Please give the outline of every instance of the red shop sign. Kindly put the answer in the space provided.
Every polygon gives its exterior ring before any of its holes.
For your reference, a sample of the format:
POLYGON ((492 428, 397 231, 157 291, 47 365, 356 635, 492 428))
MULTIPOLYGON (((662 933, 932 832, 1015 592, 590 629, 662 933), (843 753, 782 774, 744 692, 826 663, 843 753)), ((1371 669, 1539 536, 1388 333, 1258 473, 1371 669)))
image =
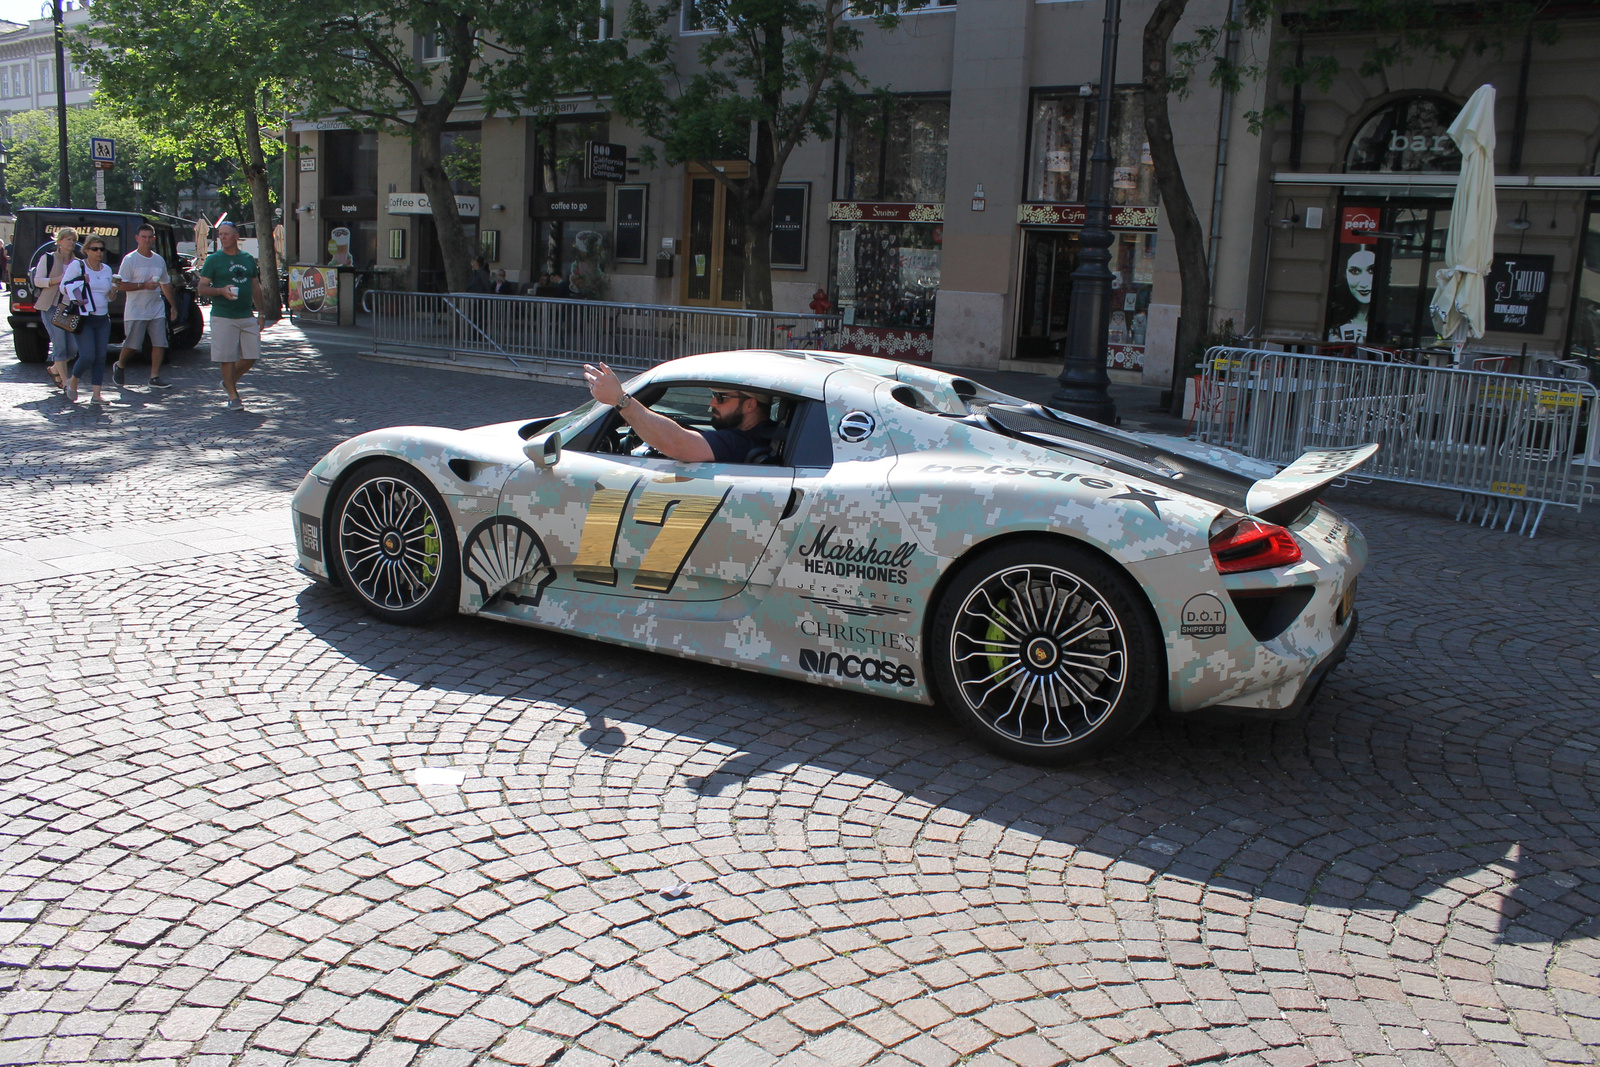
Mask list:
POLYGON ((1339 243, 1365 245, 1372 245, 1377 243, 1376 232, 1379 228, 1378 208, 1346 207, 1342 209, 1339 243))

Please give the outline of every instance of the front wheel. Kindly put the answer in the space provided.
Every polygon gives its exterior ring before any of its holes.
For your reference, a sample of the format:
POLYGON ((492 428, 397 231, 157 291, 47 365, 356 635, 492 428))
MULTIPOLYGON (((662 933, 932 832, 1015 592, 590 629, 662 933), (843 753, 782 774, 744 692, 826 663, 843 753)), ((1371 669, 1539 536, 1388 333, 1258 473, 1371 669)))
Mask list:
POLYGON ((1124 572, 1085 549, 1052 540, 1030 539, 997 547, 974 558, 954 578, 936 609, 928 655, 940 698, 961 723, 983 743, 1007 755, 1032 762, 1057 763, 1084 758, 1125 737, 1153 711, 1164 692, 1164 657, 1159 633, 1142 592, 1124 572))
POLYGON ((426 478, 402 462, 384 459, 364 465, 345 483, 336 499, 329 531, 341 580, 374 615, 399 624, 416 623, 456 611, 459 602, 460 562, 451 521, 442 499, 426 478))

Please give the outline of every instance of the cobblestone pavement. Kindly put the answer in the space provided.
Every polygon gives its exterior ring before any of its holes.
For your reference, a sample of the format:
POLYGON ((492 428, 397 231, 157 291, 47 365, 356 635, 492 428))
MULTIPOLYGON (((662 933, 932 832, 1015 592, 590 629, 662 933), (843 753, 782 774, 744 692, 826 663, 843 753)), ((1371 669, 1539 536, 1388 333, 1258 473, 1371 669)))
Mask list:
MULTIPOLYGON (((385 626, 290 569, 285 548, 246 543, 0 585, 0 1062, 262 1065, 356 1062, 382 1067, 488 1064, 993 1064, 1520 1064, 1593 1062, 1600 1051, 1600 842, 1594 525, 1562 519, 1531 541, 1448 521, 1448 501, 1368 488, 1341 501, 1371 540, 1373 563, 1362 583, 1363 634, 1304 721, 1281 725, 1155 720, 1099 762, 1060 771, 1013 765, 972 746, 923 709, 463 618, 415 630, 385 626)), ((250 413, 226 413, 209 364, 183 357, 170 396, 130 389, 106 413, 68 412, 37 367, 0 368, 0 422, 12 476, 1 491, 0 548, 21 554, 52 537, 243 513, 273 524, 302 470, 332 442, 367 427, 404 422, 480 423, 566 406, 571 390, 365 363, 283 331, 243 387, 250 413)))

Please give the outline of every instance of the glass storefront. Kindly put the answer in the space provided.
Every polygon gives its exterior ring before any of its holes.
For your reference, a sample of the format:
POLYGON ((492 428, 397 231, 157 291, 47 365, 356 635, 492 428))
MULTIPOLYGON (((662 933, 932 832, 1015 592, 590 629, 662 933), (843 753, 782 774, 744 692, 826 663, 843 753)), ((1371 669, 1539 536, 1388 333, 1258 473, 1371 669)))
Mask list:
POLYGON ((835 199, 830 210, 833 226, 830 271, 835 304, 849 327, 910 330, 928 334, 918 339, 918 354, 928 347, 940 277, 949 122, 948 97, 895 97, 872 109, 843 118, 841 125, 835 199))
POLYGON ((1428 309, 1435 290, 1435 273, 1443 263, 1443 250, 1450 217, 1450 201, 1345 201, 1341 203, 1324 330, 1326 341, 1404 348, 1419 347, 1437 337, 1428 309))
POLYGON ((1584 229, 1580 236, 1579 259, 1566 355, 1600 360, 1600 199, 1591 199, 1587 206, 1584 229))
MULTIPOLYGON (((1052 361, 1064 356, 1072 284, 1070 275, 1077 265, 1078 230, 1024 229, 1018 329, 1014 359, 1052 361)), ((1141 370, 1154 282, 1156 234, 1152 232, 1117 232, 1111 250, 1112 291, 1108 335, 1108 366, 1129 370, 1141 370)))
MULTIPOLYGON (((535 237, 530 282, 541 295, 596 297, 603 295, 610 266, 610 238, 604 220, 568 220, 544 218, 535 220, 535 237)), ((590 192, 608 194, 608 184, 602 180, 584 178, 585 141, 608 142, 608 122, 603 117, 584 120, 549 123, 538 131, 535 154, 535 193, 555 193, 590 192)))

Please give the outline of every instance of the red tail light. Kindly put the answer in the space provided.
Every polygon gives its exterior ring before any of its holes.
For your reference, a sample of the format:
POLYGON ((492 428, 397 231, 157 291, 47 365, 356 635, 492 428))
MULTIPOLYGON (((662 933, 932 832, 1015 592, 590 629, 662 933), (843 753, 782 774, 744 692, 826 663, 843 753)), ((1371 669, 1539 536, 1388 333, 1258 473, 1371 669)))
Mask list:
POLYGON ((1286 528, 1246 518, 1213 536, 1210 541, 1210 548, 1219 573, 1230 573, 1251 571, 1293 564, 1301 560, 1302 554, 1298 544, 1286 528))

